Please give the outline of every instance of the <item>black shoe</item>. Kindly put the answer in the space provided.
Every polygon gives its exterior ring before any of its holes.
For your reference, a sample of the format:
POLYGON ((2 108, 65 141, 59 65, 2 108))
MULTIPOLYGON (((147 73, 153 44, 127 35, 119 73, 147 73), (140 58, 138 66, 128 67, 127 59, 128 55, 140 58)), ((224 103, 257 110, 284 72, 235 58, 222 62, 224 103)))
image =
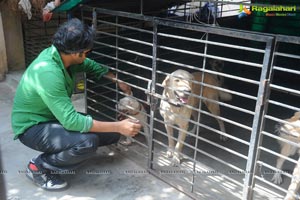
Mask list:
POLYGON ((60 190, 66 188, 68 184, 67 183, 67 182, 62 179, 61 178, 59 174, 51 173, 51 171, 46 169, 42 169, 35 164, 34 161, 30 161, 27 167, 27 171, 26 176, 31 180, 37 185, 42 188, 48 190, 60 190))

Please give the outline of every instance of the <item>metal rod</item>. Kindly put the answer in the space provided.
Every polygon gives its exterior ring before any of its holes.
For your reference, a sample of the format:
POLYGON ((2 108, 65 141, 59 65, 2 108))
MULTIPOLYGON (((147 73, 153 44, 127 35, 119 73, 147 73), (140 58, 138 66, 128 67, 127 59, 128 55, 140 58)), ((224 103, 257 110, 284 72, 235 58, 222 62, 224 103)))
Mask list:
POLYGON ((144 13, 144 1, 142 0, 140 0, 140 14, 143 15, 144 13))
MULTIPOLYGON (((286 67, 273 66, 273 70, 278 70, 279 71, 286 72, 294 74, 300 75, 300 71, 299 70, 295 70, 284 68, 286 67)), ((300 55, 299 58, 300 60, 300 55)))
POLYGON ((263 123, 262 119, 266 109, 267 109, 267 105, 265 103, 267 97, 266 92, 269 86, 270 70, 271 66, 272 52, 274 48, 274 43, 275 41, 273 37, 266 42, 266 53, 264 57, 263 66, 261 74, 259 90, 257 95, 258 97, 255 110, 255 114, 252 127, 253 127, 251 134, 250 144, 248 154, 249 159, 248 160, 246 168, 247 174, 246 172, 243 191, 243 195, 242 200, 248 200, 252 199, 254 183, 254 177, 256 166, 256 162, 258 154, 258 148, 257 148, 260 144, 262 140, 260 133, 263 127, 263 123))
MULTIPOLYGON (((153 153, 154 149, 153 140, 153 135, 154 119, 156 107, 156 100, 152 95, 150 98, 150 132, 149 141, 151 141, 149 145, 149 154, 148 165, 148 169, 153 169, 153 153)), ((158 25, 156 21, 154 21, 153 24, 153 48, 152 53, 153 57, 152 62, 152 77, 151 92, 152 94, 156 92, 155 86, 156 84, 156 78, 157 58, 157 50, 158 40, 157 35, 158 29, 158 25)))
MULTIPOLYGON (((119 39, 117 36, 115 39, 115 57, 116 55, 115 66, 116 70, 120 70, 119 69, 119 60, 118 62, 119 54, 119 48, 118 50, 119 44, 119 39)), ((119 28, 117 25, 115 28, 115 34, 118 35, 119 35, 119 28)), ((115 20, 116 24, 120 23, 119 22, 119 17, 117 16, 116 15, 115 20)), ((115 73, 116 79, 119 79, 119 75, 118 71, 116 71, 116 75, 115 73)), ((119 99, 119 94, 117 91, 116 94, 115 98, 118 99, 119 99)), ((118 92, 119 88, 116 83, 116 89, 118 92)), ((117 119, 117 114, 115 117, 116 121, 117 119)))
POLYGON ((187 41, 197 42, 205 44, 209 44, 223 47, 227 47, 241 50, 245 50, 255 52, 262 53, 266 52, 262 49, 258 49, 250 47, 243 46, 223 43, 219 42, 210 41, 201 39, 194 38, 182 36, 174 35, 163 33, 158 33, 159 36, 167 37, 171 38, 184 40, 187 41))
POLYGON ((113 27, 117 26, 116 27, 127 29, 130 30, 138 31, 140 32, 152 34, 152 31, 150 31, 143 29, 130 26, 126 25, 119 24, 117 23, 109 22, 101 20, 98 19, 98 22, 100 22, 104 24, 111 25, 113 27))

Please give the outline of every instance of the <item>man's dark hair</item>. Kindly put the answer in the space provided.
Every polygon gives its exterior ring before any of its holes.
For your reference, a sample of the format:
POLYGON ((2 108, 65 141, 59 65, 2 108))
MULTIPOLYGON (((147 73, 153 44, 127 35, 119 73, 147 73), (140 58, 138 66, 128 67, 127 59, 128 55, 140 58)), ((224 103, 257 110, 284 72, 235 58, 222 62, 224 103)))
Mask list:
POLYGON ((95 32, 93 28, 82 23, 79 19, 75 18, 72 18, 60 26, 54 35, 52 41, 53 45, 59 50, 57 51, 68 54, 74 53, 78 53, 82 52, 86 50, 92 49, 95 36, 95 32))

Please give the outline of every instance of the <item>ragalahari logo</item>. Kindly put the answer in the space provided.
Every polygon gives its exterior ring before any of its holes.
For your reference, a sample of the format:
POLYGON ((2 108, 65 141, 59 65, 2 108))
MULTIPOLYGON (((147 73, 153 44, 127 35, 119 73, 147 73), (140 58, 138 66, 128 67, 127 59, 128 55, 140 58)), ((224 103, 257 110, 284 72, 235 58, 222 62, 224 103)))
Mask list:
POLYGON ((241 4, 240 6, 238 18, 242 18, 251 15, 251 12, 259 12, 264 13, 264 15, 269 17, 276 16, 276 17, 281 16, 279 17, 286 16, 296 16, 297 6, 295 5, 290 5, 286 6, 280 5, 252 5, 249 9, 244 6, 241 4))
POLYGON ((247 8, 241 4, 240 7, 240 11, 239 9, 240 15, 239 13, 238 18, 242 18, 250 15, 251 13, 251 11, 247 8))

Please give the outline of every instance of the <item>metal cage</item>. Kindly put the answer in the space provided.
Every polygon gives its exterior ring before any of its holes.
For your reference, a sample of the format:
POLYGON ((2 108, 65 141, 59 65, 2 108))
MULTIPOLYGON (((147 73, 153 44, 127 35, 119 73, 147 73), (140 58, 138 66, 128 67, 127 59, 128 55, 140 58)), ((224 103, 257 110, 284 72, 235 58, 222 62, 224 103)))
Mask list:
MULTIPOLYGON (((276 170, 276 158, 281 157, 278 140, 284 140, 274 132, 277 122, 285 123, 284 119, 289 118, 299 109, 299 85, 296 80, 299 80, 299 50, 300 38, 290 36, 270 35, 188 23, 174 20, 84 6, 82 10, 82 19, 96 27, 98 36, 91 58, 109 67, 117 76, 121 80, 132 86, 134 98, 146 107, 146 114, 148 118, 148 126, 150 133, 150 144, 145 143, 145 131, 141 131, 140 135, 134 138, 135 142, 132 146, 118 145, 117 149, 126 156, 144 167, 150 173, 189 195, 195 199, 271 199, 282 198, 286 193, 292 176, 290 172, 284 171, 284 184, 278 185, 272 183, 271 178, 276 170), (199 122, 190 119, 190 126, 196 125, 197 129, 196 134, 191 134, 188 130, 181 130, 174 125, 176 141, 177 131, 186 131, 188 136, 184 142, 184 148, 182 153, 184 160, 180 166, 172 166, 170 160, 167 156, 168 144, 165 123, 159 113, 158 105, 162 98, 162 80, 176 69, 182 69, 192 72, 197 71, 220 77, 225 84, 218 86, 211 85, 201 82, 202 86, 208 87, 231 94, 233 98, 229 102, 214 101, 202 95, 197 97, 202 101, 211 101, 221 107, 221 116, 212 115, 203 104, 201 108, 196 108, 200 116, 199 122), (207 64, 209 59, 221 60, 223 64, 223 71, 216 71, 207 64), (216 118, 225 122, 226 132, 220 130, 216 118), (221 134, 230 139, 224 142, 219 139, 221 134)), ((115 120, 118 113, 115 106, 120 98, 126 96, 114 84, 104 79, 97 81, 92 75, 88 75, 86 85, 86 92, 87 112, 103 120, 115 120)), ((285 158, 291 163, 291 171, 297 161, 286 156, 285 158)), ((293 145, 299 145, 288 141, 283 141, 293 145)))

